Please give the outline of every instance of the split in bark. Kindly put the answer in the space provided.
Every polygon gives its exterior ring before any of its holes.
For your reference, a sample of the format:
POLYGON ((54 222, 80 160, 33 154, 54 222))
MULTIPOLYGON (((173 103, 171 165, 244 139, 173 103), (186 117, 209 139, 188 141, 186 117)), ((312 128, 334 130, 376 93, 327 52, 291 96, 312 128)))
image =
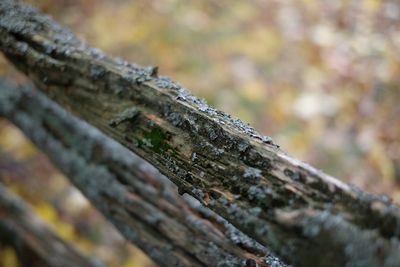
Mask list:
POLYGON ((286 155, 267 137, 261 136, 250 127, 224 113, 211 108, 177 84, 164 77, 159 77, 156 68, 142 68, 108 56, 97 49, 93 49, 81 42, 70 32, 36 10, 14 1, 5 0, 0 3, 0 48, 10 61, 34 80, 40 89, 78 116, 84 119, 150 162, 177 185, 182 193, 189 193, 247 234, 262 244, 267 245, 283 258, 298 266, 397 266, 399 261, 400 211, 388 198, 367 194, 286 155))

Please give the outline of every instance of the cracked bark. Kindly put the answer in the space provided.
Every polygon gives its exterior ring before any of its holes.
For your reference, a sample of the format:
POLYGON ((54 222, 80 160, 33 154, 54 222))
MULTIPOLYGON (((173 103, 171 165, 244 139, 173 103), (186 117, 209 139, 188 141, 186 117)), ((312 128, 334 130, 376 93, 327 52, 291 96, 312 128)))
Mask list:
POLYGON ((188 197, 184 199, 178 195, 176 187, 146 162, 119 144, 104 135, 95 128, 75 118, 39 92, 29 87, 21 88, 6 80, 0 78, 0 116, 4 116, 16 125, 33 141, 89 200, 113 223, 126 239, 137 245, 155 261, 162 266, 248 266, 253 263, 259 266, 286 266, 268 252, 265 248, 236 229, 223 219, 204 207, 195 199, 188 197))
POLYGON ((30 208, 19 198, 11 192, 7 190, 5 186, 0 183, 0 243, 3 245, 11 246, 15 249, 19 262, 22 267, 28 266, 35 267, 69 267, 73 266, 92 267, 104 267, 104 264, 94 259, 87 257, 82 254, 72 246, 58 236, 38 218, 30 208))
POLYGON ((258 134, 255 130, 224 113, 211 108, 203 101, 191 95, 186 89, 164 77, 158 77, 157 68, 143 68, 109 56, 81 42, 70 32, 36 10, 14 1, 7 0, 0 2, 0 48, 9 60, 34 81, 40 89, 63 106, 99 129, 148 161, 178 185, 180 192, 190 194, 260 243, 268 246, 281 257, 297 266, 397 266, 399 261, 400 211, 388 198, 372 195, 361 191, 321 172, 310 166, 290 157, 279 149, 270 138, 258 134))

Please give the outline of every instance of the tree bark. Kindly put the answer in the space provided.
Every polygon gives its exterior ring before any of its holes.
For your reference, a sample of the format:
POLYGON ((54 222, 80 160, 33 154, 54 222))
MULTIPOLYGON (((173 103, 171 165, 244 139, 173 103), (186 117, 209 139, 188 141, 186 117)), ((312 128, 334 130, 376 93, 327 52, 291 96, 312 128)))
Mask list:
POLYGON ((39 219, 29 207, 20 199, 0 183, 0 243, 3 245, 12 246, 15 250, 20 263, 22 267, 69 267, 73 266, 92 267, 101 267, 105 265, 100 262, 87 257, 82 254, 71 245, 59 237, 39 219))
POLYGON ((0 116, 4 116, 19 127, 54 163, 70 180, 119 230, 129 241, 137 245, 155 261, 162 266, 246 266, 253 263, 259 266, 270 266, 271 262, 277 267, 284 266, 262 246, 243 234, 217 215, 205 208, 193 198, 183 199, 178 193, 176 187, 147 163, 111 139, 105 136, 95 128, 73 117, 39 92, 28 87, 19 88, 13 83, 0 79, 0 116))
POLYGON ((0 48, 8 59, 35 81, 39 88, 73 113, 89 122, 148 161, 178 185, 180 192, 190 194, 260 243, 268 246, 284 259, 298 266, 397 266, 399 261, 400 211, 388 198, 365 193, 287 155, 267 137, 260 135, 252 128, 224 113, 211 108, 203 101, 191 95, 186 89, 164 77, 158 77, 157 68, 144 68, 110 57, 78 40, 73 34, 36 10, 15 1, 5 0, 0 3, 0 48))

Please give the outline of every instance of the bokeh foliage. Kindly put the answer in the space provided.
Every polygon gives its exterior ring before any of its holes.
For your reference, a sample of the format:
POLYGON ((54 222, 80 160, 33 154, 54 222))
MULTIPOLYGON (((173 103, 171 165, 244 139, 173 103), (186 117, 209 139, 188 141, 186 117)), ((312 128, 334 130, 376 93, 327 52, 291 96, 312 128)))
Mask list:
MULTIPOLYGON (((162 75, 170 76, 216 107, 240 118, 274 139, 286 152, 341 179, 357 185, 368 191, 387 194, 400 204, 400 82, 400 2, 395 0, 332 1, 328 0, 256 0, 252 1, 222 0, 189 1, 177 0, 121 0, 115 1, 97 0, 30 0, 32 4, 45 11, 70 28, 90 44, 112 54, 142 65, 158 65, 162 75)), ((74 242, 85 251, 99 256, 112 266, 146 266, 148 262, 121 239, 88 204, 13 127, 2 121, 0 136, 0 171, 5 181, 17 192, 28 200, 45 220, 53 224, 61 235, 74 242)), ((0 72, 20 80, 24 79, 1 58, 0 72)), ((13 261, 12 250, 1 250, 2 266, 13 261)))

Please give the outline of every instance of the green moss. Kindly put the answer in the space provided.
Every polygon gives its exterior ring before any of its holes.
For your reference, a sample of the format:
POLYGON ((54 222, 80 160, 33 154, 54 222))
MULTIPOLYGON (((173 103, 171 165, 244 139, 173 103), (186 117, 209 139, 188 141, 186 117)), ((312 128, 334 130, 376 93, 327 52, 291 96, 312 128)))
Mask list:
POLYGON ((152 131, 144 134, 143 139, 139 141, 139 144, 144 145, 146 145, 152 148, 152 150, 158 153, 163 153, 172 148, 168 143, 167 140, 167 136, 162 130, 158 129, 153 129, 152 131))

